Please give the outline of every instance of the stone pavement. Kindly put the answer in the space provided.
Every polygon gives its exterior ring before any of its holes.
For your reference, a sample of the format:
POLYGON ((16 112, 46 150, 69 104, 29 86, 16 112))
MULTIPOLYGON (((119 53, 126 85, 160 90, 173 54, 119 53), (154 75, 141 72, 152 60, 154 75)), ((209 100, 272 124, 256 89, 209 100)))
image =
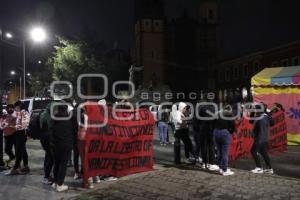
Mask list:
MULTIPOLYGON (((282 199, 286 200, 291 199, 300 199, 300 179, 295 179, 277 176, 263 175, 254 175, 246 171, 233 169, 237 174, 232 177, 225 177, 207 172, 195 167, 183 165, 179 168, 173 168, 172 162, 173 158, 172 153, 172 144, 165 148, 155 144, 155 158, 162 156, 168 160, 166 164, 163 162, 157 162, 155 171, 127 176, 113 182, 102 182, 92 191, 81 188, 81 182, 72 180, 73 168, 68 168, 68 175, 65 182, 70 186, 69 192, 57 193, 48 186, 42 185, 42 166, 44 153, 38 141, 29 140, 27 144, 28 149, 30 166, 32 170, 30 175, 22 176, 13 176, 7 177, 0 173, 0 200, 17 200, 22 199, 39 200, 44 199, 48 200, 65 199, 146 199, 248 199, 282 199)), ((291 176, 295 174, 295 170, 299 169, 299 154, 294 147, 290 154, 283 154, 278 157, 288 157, 288 160, 279 159, 276 163, 285 166, 287 172, 290 168, 291 176)), ((253 167, 253 160, 250 165, 247 161, 246 166, 253 167)), ((275 173, 277 173, 277 167, 275 164, 275 173)))
POLYGON ((142 174, 136 177, 128 178, 123 180, 121 179, 113 183, 100 183, 96 189, 92 191, 75 198, 79 200, 92 200, 96 199, 111 200, 117 200, 122 199, 135 200, 160 199, 165 200, 178 199, 189 199, 194 200, 199 199, 204 200, 209 199, 216 200, 220 199, 225 200, 239 199, 252 200, 257 200, 264 199, 268 200, 272 199, 277 200, 300 200, 300 180, 298 179, 286 178, 274 175, 268 175, 264 174, 256 175, 246 171, 238 170, 233 170, 237 173, 233 176, 224 177, 220 175, 211 173, 191 167, 190 169, 184 169, 172 168, 160 170, 142 174))

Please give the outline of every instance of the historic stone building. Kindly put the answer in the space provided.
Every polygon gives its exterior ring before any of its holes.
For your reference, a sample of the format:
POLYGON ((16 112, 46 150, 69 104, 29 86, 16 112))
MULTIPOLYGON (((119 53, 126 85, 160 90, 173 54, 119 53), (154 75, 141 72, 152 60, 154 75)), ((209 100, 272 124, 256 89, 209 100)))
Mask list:
POLYGON ((134 58, 136 66, 144 66, 143 76, 142 81, 145 87, 158 87, 162 85, 168 85, 172 91, 180 91, 184 92, 204 90, 210 88, 214 88, 213 76, 212 72, 216 65, 217 53, 217 42, 216 29, 218 22, 218 11, 216 1, 212 0, 200 1, 197 18, 192 18, 183 9, 182 14, 179 18, 172 20, 165 18, 163 1, 159 0, 136 0, 135 6, 135 41, 134 58))

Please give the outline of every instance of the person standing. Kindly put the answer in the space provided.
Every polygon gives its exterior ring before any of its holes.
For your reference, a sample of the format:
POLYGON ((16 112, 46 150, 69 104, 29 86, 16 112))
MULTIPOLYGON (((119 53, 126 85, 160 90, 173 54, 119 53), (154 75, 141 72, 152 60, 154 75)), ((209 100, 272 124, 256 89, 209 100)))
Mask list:
POLYGON ((42 147, 45 152, 44 163, 44 167, 43 165, 44 171, 44 176, 43 183, 47 185, 51 185, 53 183, 53 179, 51 176, 51 172, 53 168, 54 162, 53 150, 52 146, 53 128, 53 122, 51 118, 50 111, 52 103, 49 103, 44 111, 41 113, 40 118, 40 126, 43 133, 41 136, 40 141, 42 147))
POLYGON ((235 128, 235 123, 233 119, 232 118, 232 110, 229 109, 229 107, 223 109, 225 110, 219 111, 222 112, 222 116, 220 113, 215 123, 215 128, 213 133, 218 151, 218 164, 220 169, 220 173, 224 176, 229 176, 235 174, 229 168, 228 170, 229 153, 229 149, 231 142, 231 134, 234 132, 235 128))
POLYGON ((166 146, 165 145, 169 142, 167 141, 168 127, 168 121, 169 117, 167 112, 162 110, 158 112, 158 125, 160 141, 160 145, 166 146))
MULTIPOLYGON (((270 127, 270 116, 268 116, 268 114, 264 112, 256 111, 255 114, 256 120, 254 120, 253 127, 253 133, 254 141, 251 149, 251 153, 253 158, 255 162, 256 168, 250 171, 253 173, 257 173, 260 174, 266 172, 264 173, 268 173, 273 174, 274 172, 272 168, 270 158, 268 154, 268 143, 270 127), (259 154, 262 156, 266 164, 266 168, 267 169, 263 170, 259 155, 259 154)), ((259 107, 257 104, 256 109, 260 109, 260 105, 259 107)))
MULTIPOLYGON (((189 136, 189 130, 188 121, 184 118, 188 117, 189 112, 188 114, 187 104, 182 102, 180 102, 178 108, 179 113, 175 115, 173 120, 174 120, 176 132, 175 133, 175 143, 179 143, 180 145, 180 140, 182 140, 184 144, 185 152, 186 162, 191 164, 195 164, 195 158, 192 144, 191 140, 189 136)), ((175 162, 179 162, 175 164, 179 164, 180 162, 181 161, 177 161, 175 162)))
POLYGON ((8 105, 7 106, 7 114, 2 116, 2 118, 1 125, 0 125, 3 132, 5 143, 5 153, 8 155, 9 159, 7 160, 7 164, 8 166, 11 162, 11 161, 15 160, 15 155, 13 151, 13 147, 15 146, 15 134, 16 118, 14 112, 14 105, 10 104, 8 105))
POLYGON ((214 130, 214 120, 215 120, 214 116, 216 112, 215 108, 211 104, 207 104, 200 107, 199 111, 199 115, 200 119, 198 120, 200 133, 199 134, 200 146, 202 161, 202 168, 204 169, 208 169, 212 171, 216 171, 220 169, 219 168, 215 163, 215 149, 213 132, 214 130))
POLYGON ((67 163, 71 154, 73 146, 73 128, 71 119, 69 119, 68 106, 66 105, 57 105, 53 108, 54 110, 54 114, 57 119, 53 119, 53 144, 54 166, 53 172, 54 176, 54 181, 52 187, 58 192, 60 192, 68 190, 68 186, 64 184, 64 180, 66 175, 67 167, 67 163))
POLYGON ((0 171, 2 171, 6 169, 5 164, 3 158, 3 129, 1 125, 4 118, 4 115, 2 111, 2 106, 0 106, 0 171))
POLYGON ((28 112, 25 108, 25 106, 21 101, 17 101, 14 106, 15 106, 16 116, 16 124, 15 141, 16 159, 15 164, 13 167, 6 175, 26 174, 30 172, 30 170, 28 166, 28 156, 26 146, 27 137, 26 132, 27 127, 28 128, 29 124, 30 116, 28 112), (23 166, 21 169, 21 161, 23 161, 23 166))

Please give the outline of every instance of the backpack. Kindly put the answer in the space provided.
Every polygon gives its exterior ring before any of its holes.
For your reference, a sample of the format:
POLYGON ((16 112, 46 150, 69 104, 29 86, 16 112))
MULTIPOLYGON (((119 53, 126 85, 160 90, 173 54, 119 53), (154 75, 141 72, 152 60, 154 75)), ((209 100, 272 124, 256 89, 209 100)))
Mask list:
POLYGON ((41 139, 44 131, 42 129, 40 126, 40 117, 41 113, 32 113, 29 124, 27 131, 27 135, 31 138, 35 140, 37 139, 41 139))

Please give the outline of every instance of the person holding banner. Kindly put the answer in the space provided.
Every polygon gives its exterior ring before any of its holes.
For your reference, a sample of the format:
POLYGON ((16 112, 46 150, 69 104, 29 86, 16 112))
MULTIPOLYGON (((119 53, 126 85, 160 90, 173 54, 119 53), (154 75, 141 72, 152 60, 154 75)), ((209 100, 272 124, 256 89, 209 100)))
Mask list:
POLYGON ((258 119, 254 121, 253 132, 254 141, 251 149, 251 153, 255 162, 256 168, 250 171, 253 173, 261 174, 262 173, 267 173, 274 174, 273 170, 271 166, 270 158, 268 154, 268 144, 270 125, 270 118, 263 110, 259 111, 261 108, 260 104, 255 106, 256 109, 255 116, 258 119), (257 154, 260 154, 263 158, 266 164, 266 168, 267 169, 263 170, 259 155, 257 154))

